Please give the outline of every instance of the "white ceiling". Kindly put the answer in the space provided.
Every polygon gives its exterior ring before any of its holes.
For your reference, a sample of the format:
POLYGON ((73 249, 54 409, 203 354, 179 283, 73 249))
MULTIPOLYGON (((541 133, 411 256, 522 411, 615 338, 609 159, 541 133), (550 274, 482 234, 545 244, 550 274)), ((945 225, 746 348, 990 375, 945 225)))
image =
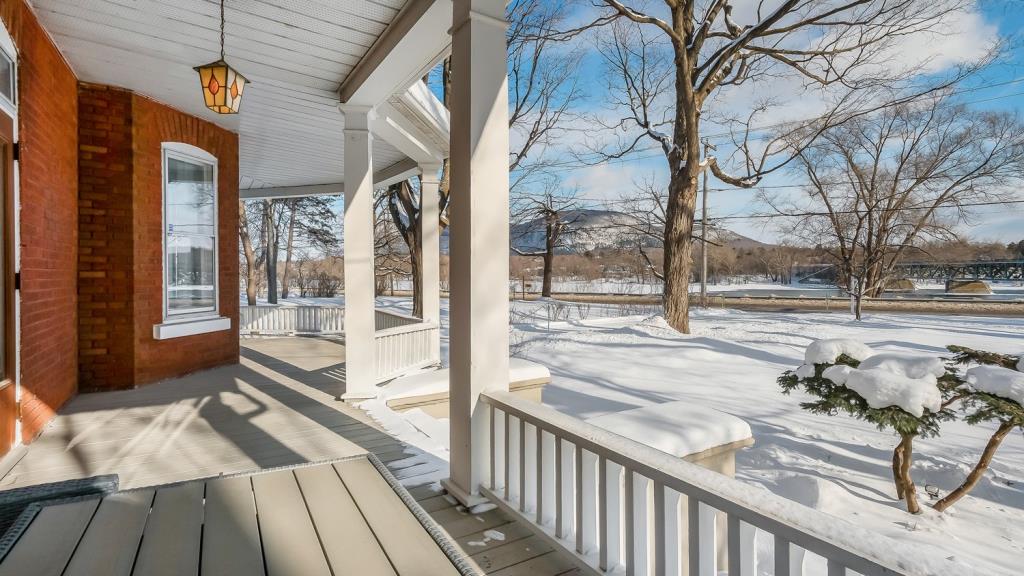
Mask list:
MULTIPOLYGON (((197 74, 191 68, 219 58, 219 0, 30 0, 38 16, 81 80, 123 87, 168 104, 187 113, 204 118, 239 134, 241 188, 337 183, 343 180, 343 120, 337 108, 339 85, 404 5, 406 0, 226 0, 226 60, 249 79, 239 115, 218 115, 204 108, 197 74)), ((385 168, 405 157, 379 138, 374 144, 375 168, 385 168)))

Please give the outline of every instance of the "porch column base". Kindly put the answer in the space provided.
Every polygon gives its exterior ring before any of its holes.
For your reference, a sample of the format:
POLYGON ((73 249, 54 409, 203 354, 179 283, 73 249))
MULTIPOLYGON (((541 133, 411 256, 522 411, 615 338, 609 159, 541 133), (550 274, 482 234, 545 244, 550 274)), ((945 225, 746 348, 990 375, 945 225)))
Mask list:
POLYGON ((469 508, 482 504, 491 502, 488 498, 480 494, 472 494, 468 493, 449 478, 445 478, 440 481, 441 486, 461 504, 469 508))
POLYGON ((378 396, 375 392, 359 390, 359 391, 346 392, 335 399, 351 404, 373 399, 378 396))

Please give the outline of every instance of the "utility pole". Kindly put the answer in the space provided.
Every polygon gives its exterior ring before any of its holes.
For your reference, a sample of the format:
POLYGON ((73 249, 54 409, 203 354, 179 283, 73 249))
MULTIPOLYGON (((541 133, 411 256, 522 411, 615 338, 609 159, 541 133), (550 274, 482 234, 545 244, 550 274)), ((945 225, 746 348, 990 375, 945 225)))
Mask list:
MULTIPOLYGON (((708 226, 708 167, 705 165, 703 169, 703 190, 702 207, 701 230, 701 255, 702 259, 701 268, 701 306, 707 308, 707 286, 708 252, 707 236, 708 226)), ((703 157, 705 162, 707 162, 709 150, 718 150, 706 139, 702 139, 703 145, 703 157)))

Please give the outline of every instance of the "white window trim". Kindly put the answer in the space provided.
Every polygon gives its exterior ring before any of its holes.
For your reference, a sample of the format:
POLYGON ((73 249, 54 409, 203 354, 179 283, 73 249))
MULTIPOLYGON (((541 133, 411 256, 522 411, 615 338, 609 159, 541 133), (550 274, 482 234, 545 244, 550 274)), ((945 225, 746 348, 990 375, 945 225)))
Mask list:
MULTIPOLYGON (((15 127, 17 127, 17 106, 18 90, 19 86, 18 81, 18 53, 12 39, 4 26, 0 25, 0 48, 12 62, 12 97, 11 101, 0 93, 0 108, 15 120, 15 127)), ((17 135, 15 135, 15 141, 17 141, 17 135)))
POLYGON ((163 323, 154 326, 154 338, 159 340, 231 329, 230 319, 219 315, 220 280, 219 275, 219 234, 218 211, 219 205, 218 166, 217 158, 205 150, 188 144, 177 142, 163 142, 161 160, 162 195, 161 199, 162 225, 161 231, 162 243, 162 289, 163 323), (167 256, 167 192, 168 158, 176 158, 184 161, 211 165, 213 169, 214 199, 213 206, 214 230, 213 262, 214 272, 214 304, 212 309, 202 309, 169 314, 168 301, 167 256))

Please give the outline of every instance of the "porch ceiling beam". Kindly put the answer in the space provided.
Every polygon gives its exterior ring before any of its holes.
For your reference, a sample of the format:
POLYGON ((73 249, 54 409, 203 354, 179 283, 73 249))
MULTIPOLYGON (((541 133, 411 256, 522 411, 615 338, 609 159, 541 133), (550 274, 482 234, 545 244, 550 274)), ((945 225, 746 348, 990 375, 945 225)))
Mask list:
POLYGON ((452 0, 410 0, 341 84, 338 94, 341 102, 353 105, 376 106, 393 95, 403 92, 443 59, 450 49, 450 39, 448 32, 451 25, 452 11, 452 0))
MULTIPOLYGON (((244 200, 257 199, 290 198, 299 197, 333 195, 344 195, 344 182, 322 184, 239 189, 239 198, 244 200)), ((421 169, 416 161, 409 159, 405 159, 376 172, 374 176, 374 186, 383 187, 420 174, 421 169)))
POLYGON ((409 158, 419 163, 433 163, 440 162, 446 155, 447 151, 438 149, 420 129, 390 104, 385 102, 379 105, 376 109, 378 117, 373 124, 374 135, 383 139, 409 158))

